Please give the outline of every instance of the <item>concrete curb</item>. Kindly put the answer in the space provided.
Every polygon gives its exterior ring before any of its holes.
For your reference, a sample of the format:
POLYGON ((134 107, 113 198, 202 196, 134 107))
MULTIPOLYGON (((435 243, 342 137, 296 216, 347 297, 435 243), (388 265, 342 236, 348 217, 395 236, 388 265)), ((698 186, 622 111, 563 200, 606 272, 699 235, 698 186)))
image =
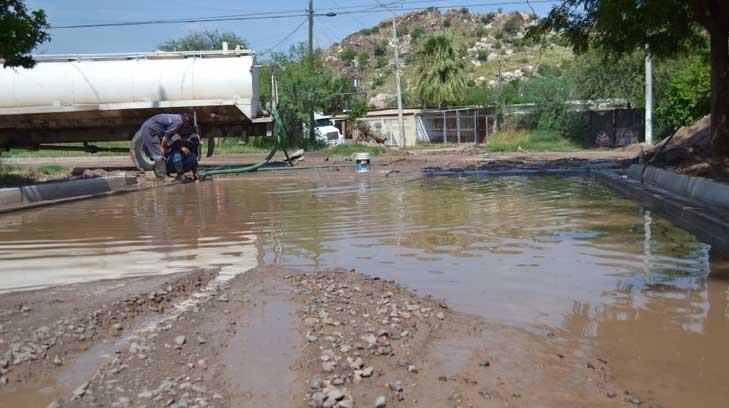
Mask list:
MULTIPOLYGON (((729 252, 729 210, 722 208, 708 205, 704 202, 689 197, 683 194, 661 188, 648 184, 641 184, 640 181, 614 171, 599 171, 591 173, 597 180, 628 198, 633 199, 664 216, 673 223, 697 236, 700 240, 707 243, 720 252, 729 252)), ((641 171, 642 166, 638 166, 641 171)))
MULTIPOLYGON (((689 197, 703 203, 710 205, 729 209, 729 185, 713 181, 709 179, 684 175, 658 168, 649 166, 646 171, 643 179, 645 183, 651 184, 663 189, 668 190, 681 196, 689 197)), ((640 181, 643 165, 632 165, 627 169, 626 174, 633 179, 640 181)))
POLYGON ((127 175, 123 175, 61 182, 54 182, 14 188, 6 188, 0 189, 0 213, 53 204, 74 200, 108 195, 121 192, 134 191, 144 188, 138 185, 136 176, 127 175))

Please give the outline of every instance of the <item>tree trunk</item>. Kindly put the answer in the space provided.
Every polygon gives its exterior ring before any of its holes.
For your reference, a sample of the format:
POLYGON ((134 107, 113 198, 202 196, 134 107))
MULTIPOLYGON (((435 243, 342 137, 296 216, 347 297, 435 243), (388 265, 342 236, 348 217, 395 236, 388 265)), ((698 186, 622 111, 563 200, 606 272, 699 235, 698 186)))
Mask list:
POLYGON ((715 24, 714 29, 710 31, 711 41, 711 85, 712 89, 711 108, 711 123, 712 145, 714 158, 720 160, 725 158, 729 158, 729 27, 726 27, 726 23, 715 24))

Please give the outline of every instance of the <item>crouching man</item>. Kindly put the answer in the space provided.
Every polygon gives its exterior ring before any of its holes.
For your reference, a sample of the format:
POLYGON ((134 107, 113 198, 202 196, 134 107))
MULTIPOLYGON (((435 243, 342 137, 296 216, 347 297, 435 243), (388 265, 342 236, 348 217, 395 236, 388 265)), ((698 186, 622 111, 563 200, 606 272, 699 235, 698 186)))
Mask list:
POLYGON ((165 155, 166 174, 170 176, 174 173, 178 180, 188 180, 184 173, 192 172, 192 180, 197 181, 198 177, 198 161, 197 152, 199 151, 200 139, 197 134, 191 134, 187 136, 182 136, 175 134, 170 138, 168 142, 164 139, 161 147, 165 155))
POLYGON ((188 137, 195 134, 195 127, 191 115, 187 113, 181 114, 157 114, 146 120, 142 125, 140 131, 144 145, 149 155, 154 161, 154 172, 158 178, 164 178, 167 173, 167 161, 165 158, 165 148, 171 145, 171 139, 176 134, 182 137, 188 137))

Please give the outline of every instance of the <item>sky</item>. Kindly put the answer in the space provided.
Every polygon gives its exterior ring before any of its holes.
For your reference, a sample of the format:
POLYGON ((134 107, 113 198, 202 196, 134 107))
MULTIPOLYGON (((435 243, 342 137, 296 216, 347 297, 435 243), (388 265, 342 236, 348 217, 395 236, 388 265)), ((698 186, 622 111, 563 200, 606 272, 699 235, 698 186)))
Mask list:
MULTIPOLYGON (((252 49, 260 53, 279 44, 277 51, 284 51, 293 44, 307 40, 307 27, 304 23, 297 32, 287 38, 295 28, 305 21, 306 0, 255 1, 243 0, 220 0, 214 1, 182 0, 26 0, 27 7, 32 9, 41 8, 45 10, 52 26, 205 17, 275 11, 290 11, 301 16, 282 19, 264 19, 223 22, 205 22, 97 28, 51 29, 52 40, 39 46, 33 53, 40 54, 137 52, 154 51, 160 43, 169 39, 178 38, 194 31, 207 30, 232 31, 249 41, 252 49)), ((391 16, 390 12, 379 7, 377 0, 314 0, 314 10, 324 12, 374 10, 368 13, 346 14, 329 17, 322 16, 315 19, 314 42, 317 47, 324 48, 363 28, 370 27, 391 16)), ((430 6, 452 6, 456 8, 467 7, 472 11, 482 12, 495 11, 500 7, 505 11, 532 11, 524 0, 379 0, 389 4, 396 3, 402 8, 426 8, 430 6), (511 5, 493 3, 516 3, 511 5)), ((534 11, 540 16, 546 14, 552 4, 531 0, 534 11)), ((394 10, 399 14, 406 12, 394 10)))

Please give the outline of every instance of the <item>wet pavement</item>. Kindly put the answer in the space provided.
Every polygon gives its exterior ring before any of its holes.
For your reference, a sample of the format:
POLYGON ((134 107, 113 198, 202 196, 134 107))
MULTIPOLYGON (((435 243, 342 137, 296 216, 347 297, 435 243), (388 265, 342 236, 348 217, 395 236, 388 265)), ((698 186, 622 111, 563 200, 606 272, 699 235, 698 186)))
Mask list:
MULTIPOLYGON (((493 321, 522 327, 560 341, 570 342, 608 360, 618 382, 632 391, 670 406, 725 406, 729 396, 729 361, 723 354, 729 345, 729 282, 725 278, 726 266, 692 235, 589 179, 550 177, 389 177, 341 172, 313 172, 305 177, 267 175, 190 184, 0 216, 0 292, 92 280, 186 271, 211 265, 231 272, 261 264, 311 271, 342 267, 393 279, 419 292, 446 298, 452 307, 493 321)), ((285 316, 274 303, 261 313, 285 316)), ((256 351, 255 338, 246 347, 256 351)))

